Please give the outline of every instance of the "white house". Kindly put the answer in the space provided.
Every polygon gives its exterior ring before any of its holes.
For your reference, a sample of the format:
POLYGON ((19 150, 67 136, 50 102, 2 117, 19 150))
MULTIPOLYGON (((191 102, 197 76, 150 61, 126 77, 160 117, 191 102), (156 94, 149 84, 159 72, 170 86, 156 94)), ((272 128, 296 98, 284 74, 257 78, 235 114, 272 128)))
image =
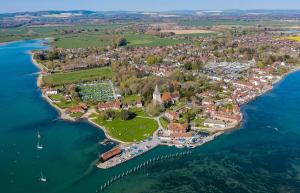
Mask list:
POLYGON ((47 96, 48 95, 58 94, 58 91, 56 90, 48 90, 45 92, 47 96))
POLYGON ((203 124, 204 126, 212 128, 224 128, 226 127, 226 123, 225 122, 220 120, 206 119, 203 124))

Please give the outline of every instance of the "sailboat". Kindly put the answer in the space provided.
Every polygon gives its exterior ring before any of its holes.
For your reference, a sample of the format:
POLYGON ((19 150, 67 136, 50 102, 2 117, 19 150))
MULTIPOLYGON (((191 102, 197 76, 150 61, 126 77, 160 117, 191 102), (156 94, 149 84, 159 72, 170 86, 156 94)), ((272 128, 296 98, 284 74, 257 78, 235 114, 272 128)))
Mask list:
POLYGON ((37 138, 40 139, 41 137, 41 135, 38 130, 37 134, 37 138))
POLYGON ((43 174, 41 170, 41 174, 40 181, 46 183, 47 181, 47 179, 43 174))
POLYGON ((38 140, 37 149, 43 149, 43 147, 39 142, 38 140))

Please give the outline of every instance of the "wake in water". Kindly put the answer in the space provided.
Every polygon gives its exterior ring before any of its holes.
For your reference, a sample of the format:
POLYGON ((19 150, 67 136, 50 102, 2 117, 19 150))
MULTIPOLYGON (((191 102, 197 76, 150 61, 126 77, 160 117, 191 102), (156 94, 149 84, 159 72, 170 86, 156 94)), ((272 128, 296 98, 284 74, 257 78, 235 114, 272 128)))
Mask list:
POLYGON ((32 76, 39 75, 41 73, 39 72, 32 72, 34 73, 24 74, 24 76, 32 76))

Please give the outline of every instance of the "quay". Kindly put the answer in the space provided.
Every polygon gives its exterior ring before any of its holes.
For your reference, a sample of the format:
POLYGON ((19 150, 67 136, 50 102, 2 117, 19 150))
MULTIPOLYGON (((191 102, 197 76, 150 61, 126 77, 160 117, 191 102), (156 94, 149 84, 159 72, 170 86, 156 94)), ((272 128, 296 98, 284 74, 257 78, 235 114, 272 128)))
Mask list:
POLYGON ((120 147, 121 153, 111 158, 106 161, 102 162, 100 161, 97 165, 97 167, 103 169, 107 169, 115 166, 134 158, 145 153, 150 150, 158 146, 159 144, 158 140, 153 138, 150 138, 150 139, 142 141, 142 142, 130 144, 131 145, 120 145, 120 147))
POLYGON ((115 148, 101 155, 99 163, 97 165, 98 168, 103 169, 108 169, 112 167, 116 166, 139 156, 147 152, 160 145, 174 146, 178 147, 187 148, 194 148, 202 145, 214 139, 218 136, 224 133, 224 131, 220 131, 214 134, 207 136, 196 135, 191 138, 187 139, 179 139, 163 138, 158 135, 159 131, 157 131, 153 137, 138 143, 135 143, 128 145, 121 144, 118 148, 118 150, 115 148), (112 156, 107 156, 107 154, 111 154, 112 150, 117 153, 112 153, 112 156), (105 157, 105 159, 102 158, 105 157))

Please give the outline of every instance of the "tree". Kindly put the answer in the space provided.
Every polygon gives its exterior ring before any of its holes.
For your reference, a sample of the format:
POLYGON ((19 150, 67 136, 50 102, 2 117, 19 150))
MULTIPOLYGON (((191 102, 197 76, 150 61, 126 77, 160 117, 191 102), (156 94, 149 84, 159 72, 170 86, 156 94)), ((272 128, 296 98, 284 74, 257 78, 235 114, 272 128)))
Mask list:
POLYGON ((113 39, 113 43, 114 47, 119 47, 126 46, 128 42, 127 41, 124 37, 118 37, 113 39))
POLYGON ((190 62, 187 62, 184 64, 184 68, 187 70, 192 70, 192 64, 190 62))
POLYGON ((120 114, 120 118, 123 120, 129 120, 133 118, 134 118, 135 114, 127 110, 121 110, 120 114))
POLYGON ((127 41, 124 37, 120 37, 118 40, 118 46, 126 46, 127 45, 127 41))
POLYGON ((157 106, 152 103, 151 103, 147 105, 146 108, 146 112, 151 115, 154 116, 155 116, 159 115, 162 110, 162 107, 161 106, 157 106))
POLYGON ((157 64, 162 62, 162 57, 158 56, 149 56, 147 59, 147 63, 150 65, 157 64))

